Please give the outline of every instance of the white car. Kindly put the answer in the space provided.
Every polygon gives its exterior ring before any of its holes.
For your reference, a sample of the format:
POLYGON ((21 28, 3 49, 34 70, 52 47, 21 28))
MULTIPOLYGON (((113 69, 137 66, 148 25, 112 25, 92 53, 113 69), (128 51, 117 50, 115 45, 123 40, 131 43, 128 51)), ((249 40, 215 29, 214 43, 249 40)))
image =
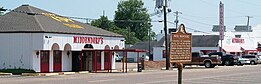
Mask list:
POLYGON ((244 58, 243 58, 240 56, 238 56, 238 61, 239 65, 250 64, 250 59, 244 58))

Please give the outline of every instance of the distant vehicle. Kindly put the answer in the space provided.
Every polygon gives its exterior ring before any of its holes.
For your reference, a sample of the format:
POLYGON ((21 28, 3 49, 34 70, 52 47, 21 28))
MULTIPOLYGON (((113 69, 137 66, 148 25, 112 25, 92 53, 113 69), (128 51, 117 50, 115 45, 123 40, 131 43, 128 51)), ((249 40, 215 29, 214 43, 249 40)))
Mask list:
POLYGON ((123 57, 119 55, 116 55, 116 60, 115 58, 116 62, 121 62, 123 57))
POLYGON ((230 54, 225 54, 221 52, 214 52, 209 54, 213 55, 217 55, 221 56, 222 65, 221 63, 221 65, 231 66, 236 65, 243 65, 251 62, 250 61, 249 59, 242 58, 241 56, 237 56, 230 54))
POLYGON ((239 64, 239 60, 238 56, 237 56, 230 54, 226 54, 222 56, 221 57, 222 65, 230 66, 237 65, 239 64))
POLYGON ((256 55, 243 55, 242 58, 246 58, 250 60, 250 64, 253 65, 261 63, 260 62, 259 56, 258 58, 256 55))
POLYGON ((238 56, 238 63, 239 65, 250 64, 250 60, 246 58, 242 58, 242 56, 238 56))
MULTIPOLYGON (((184 66, 189 65, 198 65, 205 66, 205 68, 213 68, 217 65, 221 64, 221 60, 219 56, 217 55, 203 55, 203 53, 201 52, 192 52, 192 60, 191 62, 187 62, 183 63, 184 66)), ((177 66, 175 63, 171 64, 175 67, 177 66)))
POLYGON ((145 56, 144 60, 147 61, 149 61, 149 56, 145 56))

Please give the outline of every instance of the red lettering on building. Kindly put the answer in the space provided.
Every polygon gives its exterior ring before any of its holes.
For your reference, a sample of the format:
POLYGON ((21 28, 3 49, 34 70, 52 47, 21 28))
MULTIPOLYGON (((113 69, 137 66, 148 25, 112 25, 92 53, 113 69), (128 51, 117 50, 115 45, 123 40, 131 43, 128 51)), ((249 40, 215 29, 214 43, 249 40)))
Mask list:
POLYGON ((74 38, 74 43, 78 43, 77 38, 76 36, 72 37, 74 38))
POLYGON ((232 41, 232 43, 244 43, 244 39, 240 38, 233 38, 232 41))
POLYGON ((78 43, 89 44, 103 44, 103 38, 101 37, 86 37, 74 36, 73 39, 74 43, 78 43))

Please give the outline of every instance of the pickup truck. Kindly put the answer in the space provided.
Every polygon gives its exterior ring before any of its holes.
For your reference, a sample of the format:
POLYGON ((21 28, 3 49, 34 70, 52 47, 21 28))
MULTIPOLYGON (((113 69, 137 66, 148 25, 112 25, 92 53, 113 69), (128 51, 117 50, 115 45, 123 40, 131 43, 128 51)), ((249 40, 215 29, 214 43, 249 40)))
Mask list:
MULTIPOLYGON (((205 68, 213 68, 217 65, 220 65, 221 63, 221 58, 220 56, 215 54, 216 55, 212 55, 211 53, 207 55, 203 55, 203 53, 201 52, 192 52, 192 58, 191 62, 184 62, 183 64, 184 66, 189 65, 196 65, 205 66, 205 68)), ((178 66, 174 63, 171 64, 175 67, 178 66)))

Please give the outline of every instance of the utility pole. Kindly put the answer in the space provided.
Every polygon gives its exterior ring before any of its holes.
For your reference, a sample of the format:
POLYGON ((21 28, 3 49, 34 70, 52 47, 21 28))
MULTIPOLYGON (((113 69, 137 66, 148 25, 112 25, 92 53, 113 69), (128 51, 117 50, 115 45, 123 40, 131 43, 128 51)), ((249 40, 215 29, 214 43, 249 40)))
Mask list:
POLYGON ((249 32, 250 30, 249 23, 249 19, 254 17, 250 16, 246 16, 247 18, 247 27, 249 32))
POLYGON ((176 29, 177 31, 178 23, 179 23, 178 16, 179 18, 178 14, 182 14, 182 12, 176 11, 175 13, 174 11, 176 18, 176 20, 174 21, 176 24, 176 29))
POLYGON ((149 56, 150 58, 151 51, 150 47, 151 48, 150 44, 151 46, 150 39, 151 41, 151 36, 150 32, 151 34, 151 30, 150 27, 148 33, 149 31, 149 56))
POLYGON ((169 70, 170 65, 168 51, 168 44, 167 31, 167 14, 166 10, 167 4, 167 0, 165 0, 165 4, 164 2, 165 5, 163 6, 164 14, 164 26, 165 40, 165 49, 166 63, 166 70, 169 70))

